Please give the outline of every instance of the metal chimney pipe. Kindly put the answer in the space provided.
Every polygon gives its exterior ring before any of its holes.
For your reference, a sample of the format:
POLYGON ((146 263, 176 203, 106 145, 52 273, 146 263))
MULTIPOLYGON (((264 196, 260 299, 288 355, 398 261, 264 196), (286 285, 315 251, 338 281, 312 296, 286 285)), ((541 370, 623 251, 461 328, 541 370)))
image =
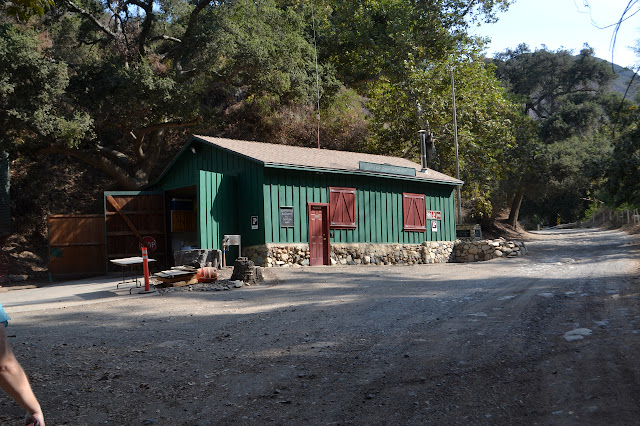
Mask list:
POLYGON ((421 152, 421 160, 422 172, 426 172, 427 170, 427 149, 426 145, 427 135, 427 131, 425 130, 419 130, 418 133, 419 133, 421 152))

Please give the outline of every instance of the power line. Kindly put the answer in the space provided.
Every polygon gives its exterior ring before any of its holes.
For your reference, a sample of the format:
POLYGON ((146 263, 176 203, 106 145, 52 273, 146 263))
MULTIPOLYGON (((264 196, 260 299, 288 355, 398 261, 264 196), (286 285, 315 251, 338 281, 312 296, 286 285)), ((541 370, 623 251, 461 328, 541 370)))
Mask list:
POLYGON ((311 1, 312 18, 313 36, 314 46, 315 66, 316 76, 317 114, 317 148, 320 149, 320 103, 319 82, 318 59, 317 49, 316 34, 315 15, 314 10, 313 1, 311 1))

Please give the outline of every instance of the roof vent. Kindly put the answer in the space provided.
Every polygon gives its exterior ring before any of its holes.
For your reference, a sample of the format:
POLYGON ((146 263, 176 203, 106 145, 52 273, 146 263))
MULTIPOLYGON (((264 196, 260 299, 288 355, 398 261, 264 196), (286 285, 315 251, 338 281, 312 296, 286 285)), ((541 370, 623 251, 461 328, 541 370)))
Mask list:
POLYGON ((435 141, 433 137, 433 133, 429 132, 429 128, 427 125, 427 130, 418 130, 420 140, 421 152, 421 159, 422 173, 427 173, 428 166, 428 162, 435 158, 435 141))

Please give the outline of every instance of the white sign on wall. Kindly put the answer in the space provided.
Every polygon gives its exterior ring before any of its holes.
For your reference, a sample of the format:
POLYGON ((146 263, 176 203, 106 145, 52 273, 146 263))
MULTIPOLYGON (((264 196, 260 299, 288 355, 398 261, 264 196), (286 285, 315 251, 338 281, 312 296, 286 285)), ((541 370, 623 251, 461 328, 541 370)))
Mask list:
POLYGON ((441 220, 441 211, 426 211, 426 219, 429 220, 441 220))
POLYGON ((431 228, 432 232, 438 232, 438 225, 437 220, 432 220, 431 223, 431 228))

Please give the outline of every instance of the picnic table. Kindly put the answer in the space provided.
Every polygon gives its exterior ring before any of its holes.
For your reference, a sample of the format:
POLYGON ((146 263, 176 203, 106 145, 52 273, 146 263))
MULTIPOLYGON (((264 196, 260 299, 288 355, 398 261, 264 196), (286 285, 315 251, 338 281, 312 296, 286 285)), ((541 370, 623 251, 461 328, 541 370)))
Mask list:
MULTIPOLYGON (((139 256, 135 256, 137 257, 132 257, 116 259, 112 259, 111 262, 122 267, 122 281, 117 284, 117 290, 120 285, 131 282, 135 282, 137 288, 143 286, 138 279, 138 269, 137 265, 141 265, 143 262, 143 258, 139 256), (126 279, 127 275, 131 276, 133 278, 126 279)), ((148 259, 149 263, 157 261, 154 259, 148 259)))

